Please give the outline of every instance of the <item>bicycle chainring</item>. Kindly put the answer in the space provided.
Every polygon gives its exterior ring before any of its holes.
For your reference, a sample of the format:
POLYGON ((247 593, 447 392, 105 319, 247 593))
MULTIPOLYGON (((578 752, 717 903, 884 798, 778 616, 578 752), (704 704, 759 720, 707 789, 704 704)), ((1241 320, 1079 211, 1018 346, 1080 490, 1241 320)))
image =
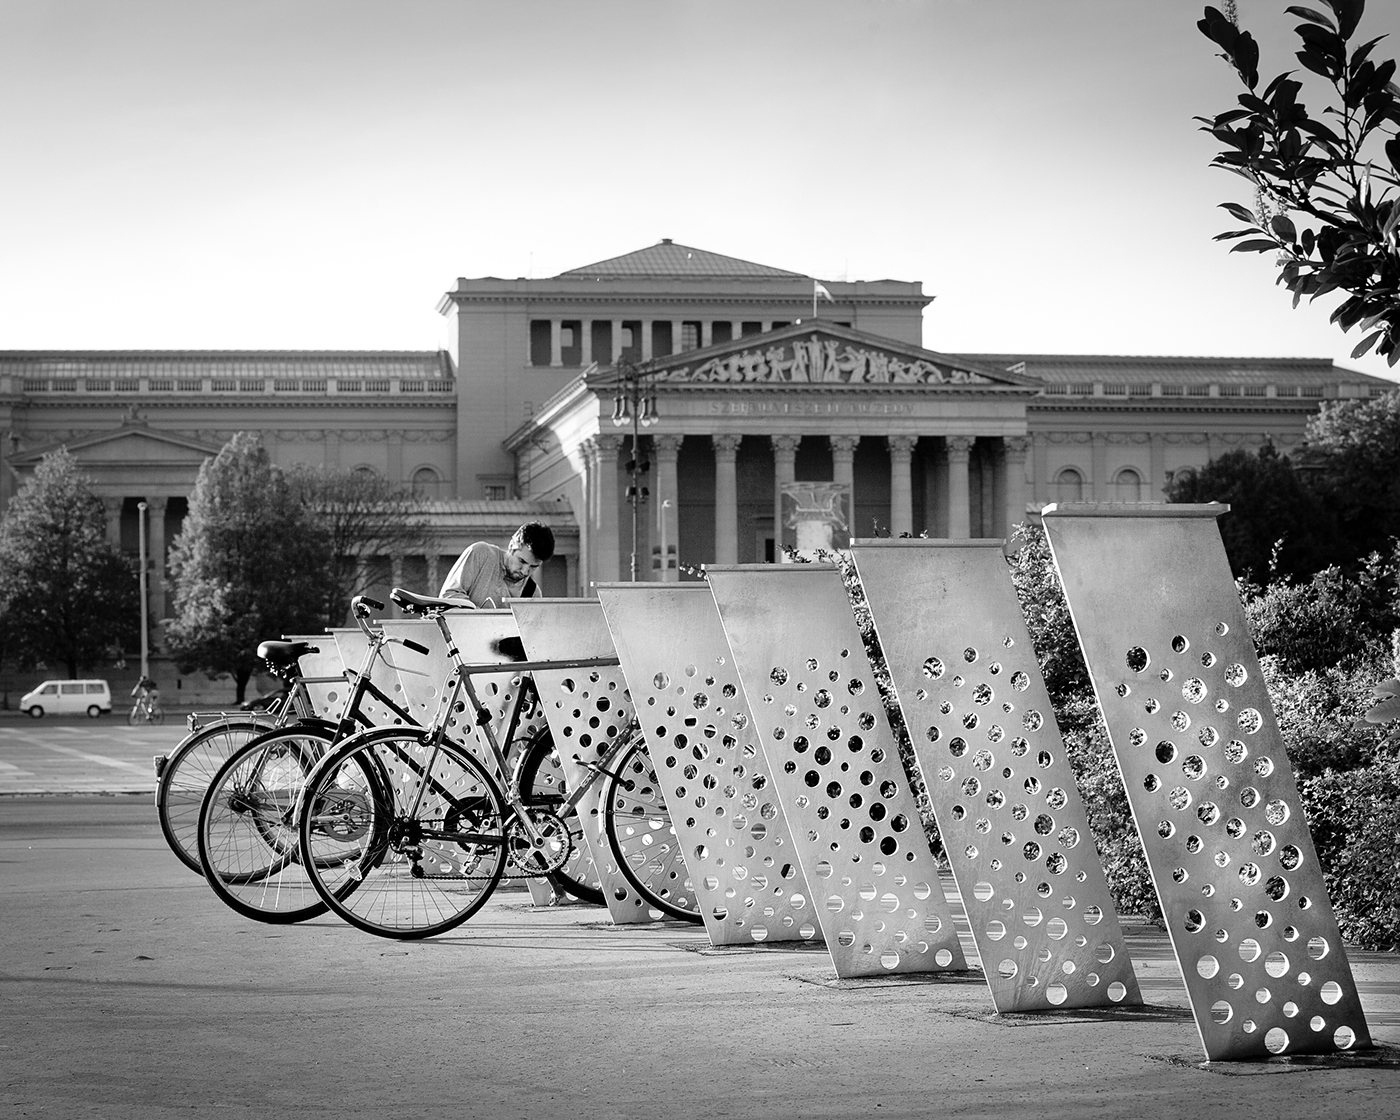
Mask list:
POLYGON ((534 842, 520 817, 512 817, 505 830, 507 852, 507 874, 513 877, 541 877, 553 874, 566 865, 573 850, 573 841, 566 823, 559 815, 548 809, 536 806, 524 808, 531 824, 540 837, 539 843, 534 842))

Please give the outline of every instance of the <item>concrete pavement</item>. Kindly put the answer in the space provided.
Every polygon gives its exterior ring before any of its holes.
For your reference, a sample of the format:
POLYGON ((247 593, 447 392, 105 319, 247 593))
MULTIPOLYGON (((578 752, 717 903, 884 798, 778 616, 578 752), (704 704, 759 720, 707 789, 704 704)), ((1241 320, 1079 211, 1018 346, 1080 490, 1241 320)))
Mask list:
MULTIPOLYGON (((147 794, 0 798, 0 993, 0 1109, 16 1117, 463 1117, 467 1118, 989 1116, 1277 1117, 1300 1112, 1338 1117, 1400 1117, 1400 955, 1350 953, 1377 1052, 1332 1060, 1203 1066, 1199 1042, 1166 936, 1143 923, 1124 923, 1147 1008, 998 1017, 979 974, 836 982, 824 950, 775 946, 713 949, 697 926, 613 927, 601 908, 534 909, 523 891, 500 892, 477 917, 450 936, 408 944, 369 937, 329 917, 282 927, 249 922, 229 910, 163 846, 147 794)), ((120 761, 147 742, 100 745, 57 735, 50 744, 120 761)), ((44 749, 56 766, 75 756, 44 749)), ((93 763, 109 781, 122 770, 93 763)))

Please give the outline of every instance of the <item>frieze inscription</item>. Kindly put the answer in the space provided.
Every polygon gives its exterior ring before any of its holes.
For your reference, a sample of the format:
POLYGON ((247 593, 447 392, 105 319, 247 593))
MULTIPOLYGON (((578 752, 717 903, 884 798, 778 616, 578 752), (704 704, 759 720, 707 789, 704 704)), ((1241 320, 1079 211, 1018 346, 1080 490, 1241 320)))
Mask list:
POLYGON ((912 405, 906 402, 797 401, 710 401, 709 412, 713 415, 904 415, 912 413, 912 405))

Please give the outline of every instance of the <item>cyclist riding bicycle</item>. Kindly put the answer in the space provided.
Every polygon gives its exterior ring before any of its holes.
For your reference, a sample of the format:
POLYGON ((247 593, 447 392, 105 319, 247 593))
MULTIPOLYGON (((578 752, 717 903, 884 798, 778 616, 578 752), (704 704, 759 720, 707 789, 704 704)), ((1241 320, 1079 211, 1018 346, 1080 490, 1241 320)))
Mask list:
POLYGON ((159 695, 158 684, 150 677, 144 674, 130 693, 132 697, 146 702, 151 708, 158 705, 159 695))
POLYGON ((446 577, 438 594, 439 598, 466 600, 463 605, 479 608, 504 608, 507 598, 531 598, 539 595, 539 589, 532 575, 554 554, 553 532, 541 522, 528 522, 517 529, 504 549, 485 541, 476 542, 464 550, 446 577))

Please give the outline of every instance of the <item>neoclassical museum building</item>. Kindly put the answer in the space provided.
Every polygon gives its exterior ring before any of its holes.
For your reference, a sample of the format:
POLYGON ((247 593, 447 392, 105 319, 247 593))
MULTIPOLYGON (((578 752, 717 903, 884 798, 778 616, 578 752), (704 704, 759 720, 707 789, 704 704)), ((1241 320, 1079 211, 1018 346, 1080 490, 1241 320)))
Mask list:
POLYGON ((147 503, 153 615, 168 615, 164 562, 201 464, 238 430, 260 431, 274 461, 371 470, 423 496, 435 544, 426 556, 393 557, 394 580, 416 590, 433 590, 457 553, 474 539, 504 540, 521 520, 539 518, 554 527, 560 550, 542 576, 549 595, 586 595, 596 580, 684 578, 686 566, 773 560, 785 538, 782 487, 793 482, 845 483, 841 519, 852 536, 925 532, 934 537, 997 537, 1053 499, 1151 500, 1174 474, 1230 450, 1272 442, 1287 453, 1324 401, 1379 395, 1393 384, 1319 360, 940 353, 922 347, 922 312, 932 299, 917 281, 826 281, 666 241, 546 279, 459 279, 437 305, 449 322, 449 347, 441 352, 0 351, 0 505, 5 505, 44 454, 64 445, 79 460, 108 504, 111 537, 136 554, 139 501, 147 503), (618 363, 641 367, 645 375, 624 416, 616 386, 618 363))

